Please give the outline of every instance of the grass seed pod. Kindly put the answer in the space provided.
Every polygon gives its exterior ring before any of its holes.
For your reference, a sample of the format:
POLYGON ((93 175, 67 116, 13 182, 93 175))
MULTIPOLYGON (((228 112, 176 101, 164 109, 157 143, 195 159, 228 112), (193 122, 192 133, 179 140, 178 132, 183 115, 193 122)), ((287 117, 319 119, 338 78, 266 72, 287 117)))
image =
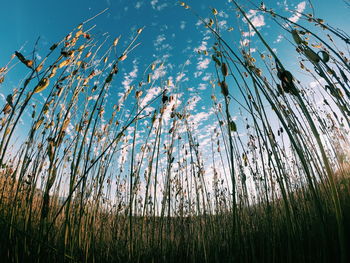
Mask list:
POLYGON ((107 77, 105 82, 108 83, 110 83, 112 81, 113 77, 113 73, 111 73, 111 75, 110 73, 108 77, 107 77))
POLYGON ((118 59, 119 61, 123 61, 128 57, 126 56, 128 55, 125 54, 121 55, 118 59))
POLYGON ((82 35, 83 35, 83 31, 81 30, 80 30, 76 32, 75 37, 77 38, 82 35))
POLYGON ((43 63, 42 63, 39 65, 38 66, 35 70, 37 71, 35 72, 40 72, 41 71, 43 67, 43 63))
POLYGON ((136 99, 137 99, 141 97, 142 93, 142 91, 136 91, 136 95, 135 93, 136 99))
POLYGON ((236 132, 237 131, 237 127, 234 121, 230 121, 230 125, 229 123, 230 129, 231 131, 236 132))
POLYGON ((68 118, 64 120, 62 127, 62 131, 65 131, 67 128, 70 122, 70 118, 68 118))
POLYGON ((293 39, 297 45, 300 45, 303 41, 299 35, 297 31, 298 30, 293 30, 291 31, 293 39))
POLYGON ((33 61, 31 60, 26 60, 24 64, 28 67, 31 68, 32 68, 33 64, 33 61))
POLYGON ((222 63, 221 68, 221 69, 223 76, 226 76, 224 77, 228 76, 228 67, 226 63, 222 63))
POLYGON ((79 52, 84 51, 82 50, 86 47, 84 45, 80 45, 78 49, 77 49, 79 52))
POLYGON ((61 68, 66 66, 70 63, 70 59, 68 59, 63 61, 59 64, 58 68, 61 68))
POLYGON ((307 58, 312 62, 314 63, 318 63, 320 61, 320 57, 312 50, 310 48, 307 47, 304 49, 304 53, 307 58))
POLYGON ((11 112, 12 106, 11 108, 10 104, 7 103, 4 107, 2 111, 4 114, 7 114, 11 112))
POLYGON ((58 44, 56 43, 54 44, 50 47, 51 52, 52 51, 55 50, 57 48, 58 44))
POLYGON ((115 39, 113 43, 113 46, 117 46, 118 43, 120 39, 120 36, 116 38, 115 39))
POLYGON ((36 130, 40 127, 44 120, 44 117, 40 117, 42 118, 40 119, 36 122, 34 126, 34 130, 36 130))
POLYGON ((212 60, 219 66, 221 66, 221 63, 215 55, 212 55, 212 60))
POLYGON ((329 54, 325 51, 321 51, 317 53, 320 54, 321 52, 321 57, 320 55, 318 56, 322 58, 323 63, 324 62, 325 63, 329 62, 330 57, 329 54))
POLYGON ((34 93, 38 93, 46 89, 48 86, 50 82, 48 78, 43 78, 39 83, 34 90, 34 93))
POLYGON ((293 79, 293 75, 288 71, 286 70, 282 72, 279 72, 278 76, 283 82, 292 83, 293 79))
POLYGON ((224 81, 223 80, 220 84, 222 94, 226 97, 226 95, 227 97, 229 93, 228 90, 228 86, 226 82, 224 81))
POLYGON ((18 59, 23 63, 26 64, 26 60, 27 61, 23 55, 19 52, 15 51, 15 54, 18 59))

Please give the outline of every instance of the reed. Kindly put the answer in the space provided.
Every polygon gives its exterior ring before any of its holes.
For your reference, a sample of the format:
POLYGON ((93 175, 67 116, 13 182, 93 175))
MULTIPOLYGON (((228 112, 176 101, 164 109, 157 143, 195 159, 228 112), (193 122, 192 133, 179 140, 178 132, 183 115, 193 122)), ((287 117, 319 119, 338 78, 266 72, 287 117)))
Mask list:
MULTIPOLYGON (((209 145, 201 140, 190 105, 191 101, 180 103, 181 82, 171 83, 167 77, 153 78, 164 65, 162 61, 151 61, 141 77, 128 86, 117 103, 109 97, 118 80, 120 66, 130 62, 144 28, 138 29, 125 47, 121 46, 120 36, 111 41, 108 36, 95 35, 89 19, 76 27, 48 50, 41 62, 18 50, 0 71, 0 85, 6 85, 8 72, 19 67, 27 70, 21 85, 8 94, 0 115, 0 224, 3 230, 0 237, 0 256, 7 262, 46 262, 49 257, 52 262, 328 262, 347 262, 350 230, 349 138, 350 68, 346 50, 342 52, 339 46, 349 47, 349 38, 344 32, 309 14, 300 14, 300 22, 295 22, 267 7, 251 5, 258 12, 264 13, 287 37, 296 54, 301 71, 320 85, 310 91, 306 83, 300 80, 286 59, 278 56, 238 2, 233 0, 231 4, 263 46, 255 55, 246 46, 230 44, 220 26, 219 10, 212 8, 209 18, 203 18, 182 1, 179 5, 201 20, 212 36, 212 46, 199 54, 212 57, 212 128, 205 131, 210 137, 209 145), (15 140, 18 130, 27 134, 23 140, 15 140), (20 122, 23 117, 29 119, 24 132, 20 122), (210 156, 210 163, 206 163, 204 156, 210 156), (37 103, 39 94, 45 99, 37 103)), ((236 31, 229 27, 230 34, 236 31)))

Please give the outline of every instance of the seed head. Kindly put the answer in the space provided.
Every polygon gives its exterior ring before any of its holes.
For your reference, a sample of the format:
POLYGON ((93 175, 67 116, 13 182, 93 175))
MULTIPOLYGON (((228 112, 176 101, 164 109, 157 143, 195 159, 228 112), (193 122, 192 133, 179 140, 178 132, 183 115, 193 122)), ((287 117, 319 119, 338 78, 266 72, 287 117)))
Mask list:
POLYGON ((46 89, 48 86, 50 82, 48 78, 43 78, 39 83, 34 90, 34 93, 38 93, 46 89))

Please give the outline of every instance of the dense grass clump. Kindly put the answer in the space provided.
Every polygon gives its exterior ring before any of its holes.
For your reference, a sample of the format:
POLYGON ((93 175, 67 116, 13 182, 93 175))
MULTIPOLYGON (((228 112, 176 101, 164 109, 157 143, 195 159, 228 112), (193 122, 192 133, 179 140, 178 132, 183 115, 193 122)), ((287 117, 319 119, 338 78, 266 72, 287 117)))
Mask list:
MULTIPOLYGON (((214 78, 210 81, 213 87, 211 96, 215 127, 210 133, 210 143, 205 145, 198 137, 189 108, 180 103, 179 94, 180 82, 172 83, 171 78, 152 79, 155 71, 165 66, 159 61, 151 63, 137 83, 129 85, 117 102, 108 99, 118 80, 120 67, 128 61, 144 28, 138 29, 125 48, 121 47, 119 36, 110 42, 108 36, 94 36, 89 20, 79 25, 60 41, 52 45, 41 61, 17 51, 6 66, 0 68, 0 85, 6 85, 9 70, 26 69, 21 85, 8 94, 0 116, 0 257, 7 262, 146 262, 347 262, 350 245, 350 168, 349 164, 350 92, 349 36, 311 14, 298 14, 301 19, 298 23, 262 5, 254 8, 272 20, 286 36, 296 51, 290 59, 296 60, 309 80, 299 80, 286 58, 279 57, 253 23, 244 9, 234 0, 230 2, 262 45, 257 55, 244 45, 236 46, 226 41, 216 9, 212 9, 212 17, 206 19, 193 12, 212 35, 212 47, 198 53, 212 58, 214 78), (312 91, 307 86, 307 82, 312 80, 318 84, 312 91), (233 116, 239 111, 243 122, 237 122, 233 116), (203 154, 210 155, 211 164, 205 163, 203 154)), ((180 2, 180 6, 190 10, 190 6, 180 2)))

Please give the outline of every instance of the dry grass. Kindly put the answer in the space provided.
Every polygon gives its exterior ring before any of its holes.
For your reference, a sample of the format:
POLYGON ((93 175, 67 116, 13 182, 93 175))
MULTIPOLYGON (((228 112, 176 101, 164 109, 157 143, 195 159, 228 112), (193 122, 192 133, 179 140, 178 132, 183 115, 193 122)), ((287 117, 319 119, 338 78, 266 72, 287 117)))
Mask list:
MULTIPOLYGON (((108 99, 122 63, 128 63, 142 30, 138 28, 127 47, 121 48, 118 36, 113 42, 94 35, 87 20, 50 48, 41 63, 17 51, 8 64, 0 70, 0 84, 4 85, 9 70, 18 61, 28 72, 20 86, 8 95, 1 114, 0 137, 0 224, 3 230, 0 237, 0 257, 10 262, 110 262, 346 262, 350 239, 349 148, 350 100, 349 83, 350 67, 345 53, 337 46, 339 42, 349 45, 349 40, 343 32, 332 27, 321 20, 302 14, 303 22, 298 24, 261 6, 259 11, 273 17, 279 26, 286 23, 282 29, 290 37, 302 69, 314 81, 325 80, 310 93, 305 83, 301 83, 275 53, 238 4, 232 1, 237 12, 246 19, 264 47, 257 58, 245 47, 228 45, 220 31, 218 12, 215 8, 210 19, 200 19, 213 35, 213 46, 200 54, 212 56, 214 69, 212 103, 216 121, 214 130, 210 130, 211 141, 205 152, 212 157, 210 166, 204 163, 202 142, 198 138, 189 109, 178 104, 179 84, 165 79, 153 79, 154 70, 165 65, 153 61, 135 85, 131 85, 113 106, 108 99), (27 118, 30 123, 26 138, 20 142, 15 141, 21 118, 27 118), (242 123, 236 122, 233 117, 238 108, 242 113, 242 123), (165 88, 155 95, 147 93, 157 85, 165 88), (33 105, 38 93, 44 94, 42 104, 33 105), (321 107, 314 97, 322 97, 323 103, 321 107), (313 27, 327 31, 326 37, 313 27), (141 128, 145 135, 138 139, 141 128), (155 109, 150 112, 146 109, 152 105, 155 109)), ((181 3, 187 10, 191 6, 181 3)))

